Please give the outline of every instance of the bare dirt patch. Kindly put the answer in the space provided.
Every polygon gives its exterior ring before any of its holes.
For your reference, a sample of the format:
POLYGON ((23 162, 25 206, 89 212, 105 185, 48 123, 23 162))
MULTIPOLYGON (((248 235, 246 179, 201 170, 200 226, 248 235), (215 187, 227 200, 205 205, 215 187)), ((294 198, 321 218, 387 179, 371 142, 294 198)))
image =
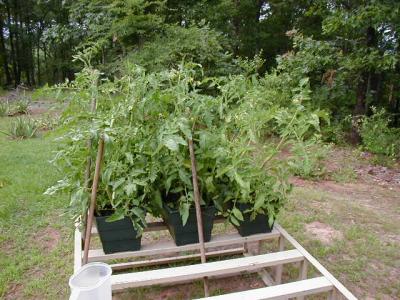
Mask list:
POLYGON ((367 165, 369 166, 364 166, 356 168, 356 173, 362 178, 370 177, 369 178, 369 179, 381 186, 394 185, 399 185, 400 187, 400 171, 395 169, 391 169, 387 167, 381 166, 377 166, 367 165))
POLYGON ((324 244, 329 245, 333 243, 333 241, 342 239, 343 237, 342 233, 339 231, 326 224, 316 221, 305 225, 305 228, 307 232, 311 235, 315 237, 319 240, 324 244))
POLYGON ((47 113, 50 109, 52 107, 53 103, 51 102, 45 101, 47 102, 41 101, 34 101, 36 102, 31 102, 29 105, 29 111, 31 115, 41 115, 47 113))
POLYGON ((50 252, 56 248, 60 241, 61 237, 61 235, 59 231, 53 228, 49 227, 47 227, 47 228, 38 232, 35 236, 36 243, 40 245, 45 251, 50 252))
POLYGON ((4 299, 7 300, 22 299, 23 291, 23 285, 18 283, 19 284, 11 284, 8 289, 7 293, 5 295, 4 299))
POLYGON ((399 210, 400 212, 400 186, 390 184, 383 186, 372 182, 368 182, 364 180, 359 180, 354 183, 338 183, 330 180, 316 181, 310 181, 295 177, 291 179, 291 183, 295 186, 315 190, 326 192, 335 197, 340 196, 343 201, 349 201, 349 203, 360 205, 365 208, 374 212, 378 212, 394 218, 395 219, 400 219, 399 210))

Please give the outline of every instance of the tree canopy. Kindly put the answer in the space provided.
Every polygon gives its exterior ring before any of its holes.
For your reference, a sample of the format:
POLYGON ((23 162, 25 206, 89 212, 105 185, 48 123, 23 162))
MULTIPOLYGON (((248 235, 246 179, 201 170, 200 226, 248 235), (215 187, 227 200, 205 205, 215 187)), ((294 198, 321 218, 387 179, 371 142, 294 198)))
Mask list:
MULTIPOLYGON (((6 0, 0 2, 1 41, 0 46, 1 70, 1 84, 5 87, 14 87, 22 83, 31 86, 39 86, 47 83, 52 84, 72 79, 82 66, 72 59, 76 53, 90 46, 97 49, 92 55, 92 62, 107 76, 118 76, 127 63, 140 64, 150 72, 173 67, 184 61, 191 61, 203 65, 204 71, 215 76, 238 72, 238 59, 251 58, 258 55, 266 61, 258 72, 268 72, 278 67, 277 72, 285 71, 294 78, 309 77, 313 93, 313 105, 323 107, 331 112, 334 118, 342 119, 347 114, 353 114, 353 123, 357 121, 359 116, 371 113, 374 106, 383 107, 394 114, 394 123, 399 123, 399 48, 400 2, 392 0, 317 0, 284 1, 280 0, 226 0, 200 1, 186 0, 6 0)), ((354 131, 353 140, 360 139, 354 131)))

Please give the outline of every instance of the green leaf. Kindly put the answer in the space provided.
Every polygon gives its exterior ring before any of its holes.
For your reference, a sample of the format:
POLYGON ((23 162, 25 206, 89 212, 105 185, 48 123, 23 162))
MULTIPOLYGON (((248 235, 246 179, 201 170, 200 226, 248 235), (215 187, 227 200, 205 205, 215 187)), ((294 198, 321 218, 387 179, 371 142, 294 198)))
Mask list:
POLYGON ((255 202, 254 209, 257 210, 263 206, 265 201, 265 194, 261 193, 262 194, 258 194, 255 202))
POLYGON ((111 183, 112 186, 114 191, 119 187, 125 182, 125 178, 120 178, 120 179, 111 183))
POLYGON ((181 214, 182 222, 183 226, 185 226, 187 222, 189 215, 190 204, 186 202, 182 203, 181 201, 181 204, 179 208, 180 216, 181 214))
POLYGON ((179 169, 179 177, 182 181, 183 182, 186 184, 184 185, 191 186, 192 183, 191 182, 190 178, 186 172, 182 169, 179 169))
POLYGON ((111 216, 106 219, 106 222, 114 222, 116 221, 121 220, 125 217, 124 212, 122 209, 117 209, 111 216))
POLYGON ((132 183, 128 183, 125 187, 125 191, 127 195, 128 196, 132 195, 133 192, 137 190, 137 186, 136 184, 131 182, 132 183))
POLYGON ((246 190, 250 190, 250 183, 248 182, 243 181, 243 180, 240 175, 236 172, 235 171, 234 176, 236 181, 239 185, 242 188, 246 190))
POLYGON ((130 153, 125 153, 125 155, 129 163, 133 165, 133 155, 130 153))
POLYGON ((243 215, 241 211, 235 207, 232 210, 232 212, 235 217, 236 218, 241 221, 243 221, 244 220, 243 215))
POLYGON ((164 138, 163 143, 166 147, 172 151, 178 151, 179 149, 179 144, 182 145, 187 145, 185 140, 181 137, 177 135, 171 135, 164 138))
POLYGON ((269 213, 269 217, 268 220, 269 226, 272 226, 274 222, 275 219, 273 214, 271 213, 269 213))
POLYGON ((232 215, 230 216, 230 220, 234 225, 239 226, 240 226, 240 224, 238 220, 232 215))
POLYGON ((133 213, 140 219, 142 224, 145 225, 146 223, 145 216, 145 212, 141 209, 137 207, 133 207, 132 210, 133 213))

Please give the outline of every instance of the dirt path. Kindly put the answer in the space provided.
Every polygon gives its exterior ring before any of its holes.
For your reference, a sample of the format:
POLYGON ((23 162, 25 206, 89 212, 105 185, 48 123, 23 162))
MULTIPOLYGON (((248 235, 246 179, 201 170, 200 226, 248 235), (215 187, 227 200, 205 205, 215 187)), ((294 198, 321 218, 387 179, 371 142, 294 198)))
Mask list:
MULTIPOLYGON (((351 159, 336 155, 340 159, 335 162, 335 169, 351 168, 357 176, 350 182, 337 182, 330 180, 324 180, 316 182, 293 178, 292 182, 295 187, 291 200, 282 215, 282 224, 314 255, 360 299, 400 299, 400 220, 400 170, 397 163, 391 168, 371 164, 370 156, 352 157, 349 152, 345 152, 351 159)), ((327 167, 332 169, 332 164, 327 167)))

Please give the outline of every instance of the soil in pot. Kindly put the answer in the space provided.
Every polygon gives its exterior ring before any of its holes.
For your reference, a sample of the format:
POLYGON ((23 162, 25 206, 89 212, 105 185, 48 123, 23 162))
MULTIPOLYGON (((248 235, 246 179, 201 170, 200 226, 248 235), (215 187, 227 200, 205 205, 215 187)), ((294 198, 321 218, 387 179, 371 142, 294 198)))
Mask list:
POLYGON ((242 203, 238 203, 236 206, 243 214, 243 221, 238 221, 240 222, 240 226, 233 224, 237 229, 241 236, 247 236, 255 234, 272 232, 273 225, 269 226, 268 220, 268 216, 264 214, 258 214, 253 221, 250 219, 251 213, 245 213, 243 212, 247 210, 252 207, 248 204, 242 203))
POLYGON ((132 221, 129 217, 125 217, 120 220, 111 222, 107 222, 106 219, 114 212, 110 211, 101 211, 100 216, 96 216, 97 227, 100 238, 105 254, 128 251, 135 251, 140 249, 141 245, 141 236, 137 237, 137 232, 133 226, 132 221))
MULTIPOLYGON (((181 217, 178 210, 170 208, 168 205, 164 204, 164 209, 163 214, 164 220, 168 228, 170 233, 174 240, 177 246, 185 245, 199 242, 198 235, 197 224, 196 211, 194 207, 189 210, 189 216, 187 221, 185 225, 183 225, 181 217)), ((206 242, 210 241, 214 220, 216 210, 214 206, 209 206, 205 207, 202 207, 202 216, 204 237, 204 241, 206 242)))

